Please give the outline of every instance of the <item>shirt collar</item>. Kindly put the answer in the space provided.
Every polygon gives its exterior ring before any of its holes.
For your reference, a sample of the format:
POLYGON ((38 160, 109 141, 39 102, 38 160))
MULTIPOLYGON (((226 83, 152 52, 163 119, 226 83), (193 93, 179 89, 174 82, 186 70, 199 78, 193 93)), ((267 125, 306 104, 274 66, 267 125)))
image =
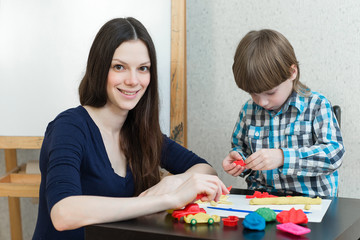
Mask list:
MULTIPOLYGON (((300 95, 295 91, 293 91, 282 107, 278 113, 273 112, 275 111, 270 111, 266 110, 271 116, 272 115, 277 115, 285 112, 290 108, 288 107, 293 106, 295 107, 299 110, 299 114, 301 114, 304 110, 304 97, 300 95)), ((255 105, 255 113, 259 111, 260 110, 265 110, 263 107, 260 106, 254 103, 255 105)))
POLYGON ((294 91, 292 93, 282 108, 282 111, 285 112, 288 110, 289 106, 293 106, 297 108, 299 110, 299 114, 300 114, 304 111, 305 105, 304 107, 304 102, 305 98, 297 93, 298 92, 294 91))

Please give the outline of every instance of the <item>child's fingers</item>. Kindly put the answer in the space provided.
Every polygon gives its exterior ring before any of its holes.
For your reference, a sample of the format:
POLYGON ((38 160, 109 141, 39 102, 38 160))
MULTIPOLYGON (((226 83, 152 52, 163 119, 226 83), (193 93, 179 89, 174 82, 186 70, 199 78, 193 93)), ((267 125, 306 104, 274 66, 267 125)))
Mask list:
POLYGON ((244 170, 245 168, 239 165, 235 165, 235 167, 233 169, 226 171, 227 173, 233 176, 237 176, 241 174, 244 170))
POLYGON ((231 153, 229 154, 231 159, 234 161, 237 160, 243 160, 240 154, 236 151, 231 151, 233 152, 229 152, 231 153))

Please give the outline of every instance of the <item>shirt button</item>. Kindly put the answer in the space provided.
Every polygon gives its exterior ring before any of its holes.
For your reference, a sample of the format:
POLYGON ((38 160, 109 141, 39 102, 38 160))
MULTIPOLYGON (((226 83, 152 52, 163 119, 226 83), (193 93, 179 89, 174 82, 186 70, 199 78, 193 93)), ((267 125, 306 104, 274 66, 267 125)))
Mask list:
POLYGON ((259 132, 255 132, 255 136, 258 137, 260 135, 259 132))
POLYGON ((277 120, 278 120, 278 116, 275 116, 274 119, 277 120))
POLYGON ((274 179, 276 180, 280 177, 278 175, 274 175, 274 179))

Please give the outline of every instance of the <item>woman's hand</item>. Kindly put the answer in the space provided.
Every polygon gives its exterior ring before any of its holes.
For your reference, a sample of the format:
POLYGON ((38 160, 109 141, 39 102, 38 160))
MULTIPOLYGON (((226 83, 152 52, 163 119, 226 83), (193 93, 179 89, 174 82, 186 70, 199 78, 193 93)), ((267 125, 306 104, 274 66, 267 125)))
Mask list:
POLYGON ((174 208, 180 208, 191 202, 193 202, 196 198, 200 193, 203 197, 199 200, 206 201, 219 201, 222 194, 228 194, 229 192, 224 184, 217 176, 205 174, 199 174, 195 173, 190 177, 170 194, 174 196, 174 208))
POLYGON ((162 179, 159 183, 145 191, 139 195, 140 197, 149 196, 160 196, 165 194, 171 197, 173 204, 172 208, 180 208, 191 202, 193 202, 200 193, 202 196, 201 201, 219 201, 222 194, 228 194, 229 192, 225 185, 223 183, 217 176, 208 174, 192 173, 183 173, 185 174, 174 175, 168 176, 162 179))
POLYGON ((171 192, 182 184, 189 178, 191 174, 186 173, 182 173, 184 174, 170 175, 165 177, 157 184, 141 193, 139 196, 148 196, 165 194, 171 192))
POLYGON ((235 151, 233 151, 229 153, 223 161, 222 165, 225 172, 235 177, 240 175, 246 168, 243 166, 235 164, 234 161, 239 160, 243 160, 243 159, 239 153, 235 151))

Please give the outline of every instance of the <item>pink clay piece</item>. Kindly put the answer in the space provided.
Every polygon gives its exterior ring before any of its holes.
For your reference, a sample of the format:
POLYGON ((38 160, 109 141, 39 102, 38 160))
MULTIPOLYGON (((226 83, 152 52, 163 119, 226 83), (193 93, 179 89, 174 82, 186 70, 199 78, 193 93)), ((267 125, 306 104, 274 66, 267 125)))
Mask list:
POLYGON ((287 232, 288 232, 295 235, 301 235, 306 234, 312 231, 308 228, 303 227, 293 223, 289 222, 289 223, 278 224, 276 227, 277 227, 277 229, 287 232))

